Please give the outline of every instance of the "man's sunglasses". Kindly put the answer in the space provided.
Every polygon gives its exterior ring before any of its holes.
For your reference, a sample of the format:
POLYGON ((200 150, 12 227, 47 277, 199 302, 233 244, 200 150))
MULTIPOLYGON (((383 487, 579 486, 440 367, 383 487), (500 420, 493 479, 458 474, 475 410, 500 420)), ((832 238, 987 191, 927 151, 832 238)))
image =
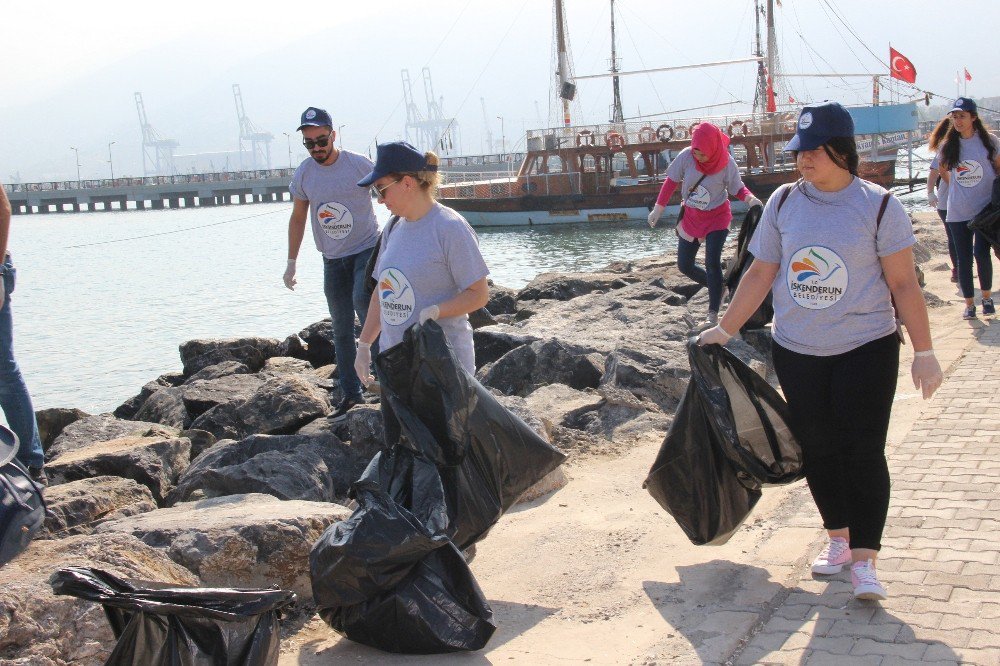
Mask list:
POLYGON ((321 137, 314 140, 310 139, 303 139, 302 143, 308 150, 312 150, 313 148, 317 147, 325 148, 328 144, 330 142, 331 136, 329 133, 328 135, 321 137))
POLYGON ((380 187, 374 184, 370 185, 370 191, 373 198, 378 199, 384 199, 384 192, 392 185, 399 182, 403 179, 401 178, 380 187))

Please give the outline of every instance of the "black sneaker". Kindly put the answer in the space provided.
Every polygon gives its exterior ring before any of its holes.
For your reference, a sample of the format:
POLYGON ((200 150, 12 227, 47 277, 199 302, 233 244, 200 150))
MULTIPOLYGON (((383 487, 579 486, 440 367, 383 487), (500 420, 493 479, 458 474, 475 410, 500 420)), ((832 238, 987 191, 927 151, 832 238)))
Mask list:
POLYGON ((357 396, 345 397, 336 407, 330 418, 331 422, 339 422, 345 419, 348 412, 351 408, 364 402, 362 396, 357 396))
POLYGON ((992 298, 983 298, 981 303, 982 307, 982 312, 984 316, 995 316, 996 312, 994 303, 992 298))
POLYGON ((48 484, 48 479, 44 467, 29 467, 28 469, 31 479, 37 484, 45 488, 48 484))

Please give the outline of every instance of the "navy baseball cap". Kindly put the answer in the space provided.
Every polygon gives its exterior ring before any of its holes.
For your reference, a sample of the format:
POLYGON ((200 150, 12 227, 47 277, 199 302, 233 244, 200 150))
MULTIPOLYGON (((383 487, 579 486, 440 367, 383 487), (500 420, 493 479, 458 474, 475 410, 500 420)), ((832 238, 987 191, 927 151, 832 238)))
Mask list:
POLYGON ((377 144, 377 151, 376 160, 373 171, 358 182, 358 186, 365 187, 370 185, 375 181, 385 176, 395 173, 412 173, 424 171, 437 171, 437 165, 429 165, 424 154, 406 141, 377 144))
POLYGON ((296 131, 301 131, 304 127, 313 126, 321 127, 326 126, 332 127, 333 125, 331 117, 326 110, 315 107, 309 107, 301 114, 300 125, 296 131))
POLYGON ((802 151, 813 150, 820 147, 834 137, 853 137, 855 129, 853 118, 844 106, 834 101, 825 101, 822 103, 803 107, 798 119, 796 133, 784 148, 785 151, 802 151))
POLYGON ((959 111, 964 111, 978 115, 977 104, 973 99, 965 97, 960 97, 955 100, 950 112, 959 111))

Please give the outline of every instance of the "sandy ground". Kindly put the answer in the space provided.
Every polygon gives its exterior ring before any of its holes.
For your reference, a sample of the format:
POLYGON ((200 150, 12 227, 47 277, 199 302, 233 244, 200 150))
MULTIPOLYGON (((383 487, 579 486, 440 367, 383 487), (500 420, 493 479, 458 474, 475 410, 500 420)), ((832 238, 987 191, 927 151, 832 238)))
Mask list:
MULTIPOLYGON (((629 444, 624 453, 576 458, 565 465, 571 482, 561 490, 509 512, 480 545, 472 568, 493 610, 498 629, 485 649, 477 653, 418 657, 387 654, 340 638, 316 616, 297 619, 283 643, 279 664, 394 663, 635 664, 724 662, 783 597, 816 552, 823 536, 819 519, 803 482, 768 490, 744 526, 723 546, 694 546, 641 486, 664 435, 657 431, 629 444)), ((957 361, 981 324, 960 320, 961 300, 949 276, 943 230, 934 213, 918 215, 918 236, 935 254, 923 267, 929 292, 943 301, 930 309, 935 345, 943 367, 957 361)), ((909 378, 910 346, 904 350, 888 446, 899 443, 921 411, 921 401, 909 378)))

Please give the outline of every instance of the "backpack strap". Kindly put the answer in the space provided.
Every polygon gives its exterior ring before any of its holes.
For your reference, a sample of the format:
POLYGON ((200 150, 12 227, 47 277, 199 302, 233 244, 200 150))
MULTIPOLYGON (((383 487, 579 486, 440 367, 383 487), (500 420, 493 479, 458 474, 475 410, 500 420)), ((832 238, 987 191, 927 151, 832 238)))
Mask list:
POLYGON ((776 214, 780 212, 781 208, 782 207, 797 183, 795 184, 790 184, 784 189, 780 198, 777 205, 776 214))
POLYGON ((882 199, 880 208, 876 218, 876 229, 880 228, 879 227, 891 197, 891 193, 887 192, 882 199))
MULTIPOLYGON (((888 191, 883 197, 881 203, 876 219, 876 236, 886 210, 892 195, 888 191)), ((896 334, 901 344, 906 345, 905 339, 900 326, 900 320, 894 298, 890 291, 890 299, 893 310, 893 316, 897 323, 897 327, 896 334)))

